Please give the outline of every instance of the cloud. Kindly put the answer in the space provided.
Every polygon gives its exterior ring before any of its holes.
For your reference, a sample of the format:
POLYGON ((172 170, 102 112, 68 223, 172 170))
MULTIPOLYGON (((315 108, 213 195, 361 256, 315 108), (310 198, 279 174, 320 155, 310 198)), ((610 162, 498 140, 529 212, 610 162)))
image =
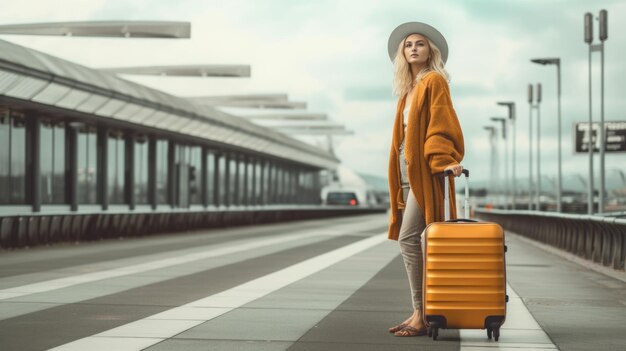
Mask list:
MULTIPOLYGON (((213 78, 201 79, 145 77, 127 77, 132 80, 182 96, 270 93, 287 93, 291 100, 308 102, 308 112, 327 113, 334 122, 345 124, 356 135, 337 138, 337 153, 344 163, 358 172, 386 176, 388 153, 396 101, 391 94, 392 67, 386 49, 388 34, 400 23, 418 20, 433 24, 445 34, 450 46, 450 57, 447 68, 451 74, 451 95, 465 135, 467 153, 464 163, 477 170, 489 166, 489 146, 484 125, 493 125, 489 117, 506 115, 506 109, 496 105, 496 101, 515 101, 517 105, 518 161, 520 177, 526 166, 528 122, 527 84, 540 82, 543 86, 543 100, 541 104, 542 156, 546 163, 546 174, 553 174, 556 151, 556 70, 554 66, 540 66, 529 62, 532 57, 558 57, 562 59, 562 129, 564 170, 586 174, 585 157, 572 154, 572 124, 588 119, 588 48, 582 38, 583 14, 588 11, 596 14, 602 8, 609 10, 609 38, 606 43, 606 120, 624 120, 626 67, 622 62, 626 52, 626 3, 622 1, 572 1, 454 0, 432 2, 400 0, 362 2, 354 0, 302 2, 273 0, 263 1, 230 0, 226 1, 177 0, 175 7, 171 2, 154 0, 122 1, 93 1, 63 0, 56 2, 26 0, 4 7, 0 21, 7 23, 35 21, 127 19, 187 20, 192 22, 192 38, 187 40, 48 38, 6 36, 2 38, 93 67, 199 63, 228 64, 251 64, 251 78, 213 78)), ((593 118, 599 119, 599 55, 593 55, 593 118)), ((607 157, 615 167, 625 168, 625 154, 607 157)), ((487 179, 489 172, 475 172, 474 179, 487 179)))
POLYGON ((389 100, 394 99, 392 92, 391 86, 372 86, 368 87, 358 86, 353 86, 346 89, 344 94, 346 101, 378 100, 389 100))
POLYGON ((9 4, 5 4, 0 15, 1 24, 14 24, 36 22, 75 21, 91 20, 104 6, 107 0, 91 0, 87 1, 81 0, 61 0, 57 1, 53 4, 45 1, 37 0, 24 0, 20 1, 14 1, 9 4))

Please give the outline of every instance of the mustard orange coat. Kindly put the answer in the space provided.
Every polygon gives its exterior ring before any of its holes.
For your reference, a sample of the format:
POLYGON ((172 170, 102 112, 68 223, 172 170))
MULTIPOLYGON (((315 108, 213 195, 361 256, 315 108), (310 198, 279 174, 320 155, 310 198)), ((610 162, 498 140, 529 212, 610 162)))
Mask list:
MULTIPOLYGON (((443 178, 438 176, 446 167, 460 163, 464 155, 464 141, 461 127, 451 101, 448 83, 440 73, 430 72, 421 81, 416 88, 408 115, 405 145, 405 157, 408 162, 408 176, 411 189, 423 213, 426 225, 444 220, 444 201, 443 178)), ((405 208, 402 194, 399 164, 399 148, 404 137, 403 112, 406 101, 406 95, 398 101, 393 131, 388 173, 391 211, 388 238, 394 240, 398 240, 402 217, 401 209, 405 208)), ((453 181, 450 193, 451 205, 451 218, 456 218, 456 205, 453 181)))

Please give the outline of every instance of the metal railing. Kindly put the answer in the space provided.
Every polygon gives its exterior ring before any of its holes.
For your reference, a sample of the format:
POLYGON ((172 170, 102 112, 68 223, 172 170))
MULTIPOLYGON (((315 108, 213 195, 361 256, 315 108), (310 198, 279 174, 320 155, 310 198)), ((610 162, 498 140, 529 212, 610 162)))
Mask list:
POLYGON ((578 256, 618 270, 624 270, 626 255, 626 219, 611 217, 588 215, 559 214, 552 212, 491 210, 483 209, 475 209, 476 216, 484 220, 499 223, 504 229, 550 245, 569 252, 578 256))

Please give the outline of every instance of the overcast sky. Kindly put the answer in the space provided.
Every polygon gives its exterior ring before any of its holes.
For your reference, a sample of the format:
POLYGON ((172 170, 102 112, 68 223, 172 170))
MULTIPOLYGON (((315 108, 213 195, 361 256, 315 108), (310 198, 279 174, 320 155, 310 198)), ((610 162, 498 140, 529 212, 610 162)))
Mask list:
MULTIPOLYGON (((506 108, 495 105, 497 101, 514 101, 517 105, 517 177, 528 178, 528 105, 526 95, 528 83, 542 83, 544 92, 541 107, 541 144, 542 172, 553 177, 557 172, 556 93, 556 67, 531 64, 529 59, 539 57, 560 57, 562 61, 562 104, 563 170, 566 177, 577 173, 586 178, 588 173, 588 157, 573 153, 573 123, 588 120, 588 47, 583 40, 583 18, 585 11, 597 15, 602 8, 609 12, 609 38, 606 42, 605 73, 605 119, 625 121, 626 68, 621 63, 626 52, 626 1, 491 0, 447 1, 388 0, 384 1, 192 0, 66 0, 48 1, 20 0, 6 5, 0 13, 0 24, 32 22, 102 20, 176 20, 192 22, 192 38, 187 40, 66 38, 13 36, 1 35, 5 39, 92 67, 174 64, 250 64, 252 69, 252 78, 127 78, 181 96, 286 93, 291 100, 307 102, 307 112, 326 113, 333 122, 342 124, 356 134, 336 138, 336 152, 344 164, 356 171, 386 177, 393 120, 397 98, 391 94, 392 68, 386 49, 388 35, 397 25, 409 21, 427 22, 440 30, 448 40, 450 52, 447 68, 450 73, 452 99, 465 134, 466 148, 465 166, 473 170, 476 180, 488 180, 490 145, 484 126, 490 124, 489 116, 506 116, 506 108)), ((618 168, 626 172, 626 152, 606 157, 607 178, 618 179, 618 168)), ((599 121, 599 53, 593 55, 594 71, 594 119, 599 121)), ((242 114, 260 113, 253 110, 236 110, 242 114)))

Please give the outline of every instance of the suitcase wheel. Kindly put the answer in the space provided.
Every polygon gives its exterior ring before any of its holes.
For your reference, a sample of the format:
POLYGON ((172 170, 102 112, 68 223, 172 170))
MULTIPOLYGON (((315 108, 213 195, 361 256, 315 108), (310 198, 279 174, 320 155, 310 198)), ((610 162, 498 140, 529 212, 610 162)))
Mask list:
POLYGON ((437 340, 438 334, 438 329, 440 328, 435 328, 437 327, 433 328, 432 329, 432 336, 433 340, 437 340))
POLYGON ((491 328, 487 328, 487 335, 489 340, 491 340, 493 335, 494 340, 497 341, 499 340, 500 332, 500 328, 498 327, 493 329, 491 328))
POLYGON ((428 330, 428 337, 432 337, 433 333, 433 331, 431 327, 428 327, 427 332, 428 330))

